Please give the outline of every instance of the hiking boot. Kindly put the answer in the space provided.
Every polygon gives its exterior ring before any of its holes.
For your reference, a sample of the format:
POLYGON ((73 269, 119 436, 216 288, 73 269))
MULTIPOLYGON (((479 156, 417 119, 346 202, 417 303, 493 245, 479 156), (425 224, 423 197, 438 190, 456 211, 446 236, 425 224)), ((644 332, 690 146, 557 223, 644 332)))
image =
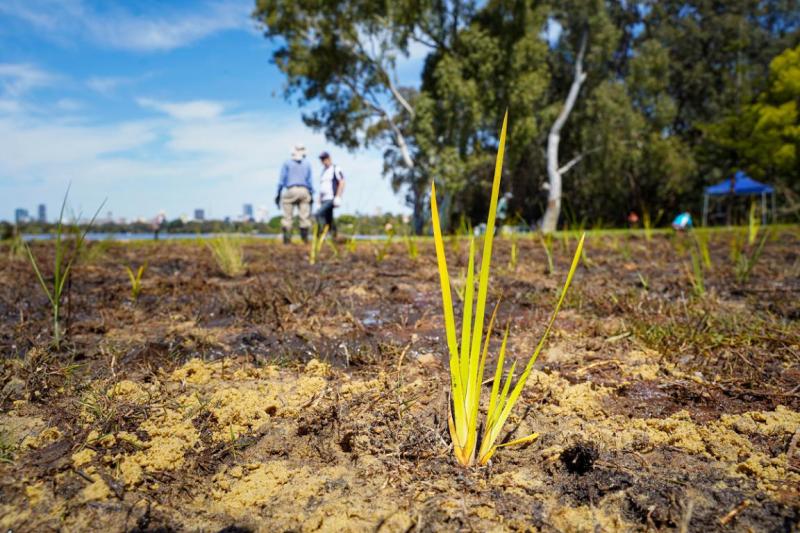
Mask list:
POLYGON ((308 235, 309 231, 308 228, 301 228, 300 231, 301 238, 303 242, 304 243, 308 243, 308 235))
POLYGON ((289 230, 284 229, 283 232, 283 243, 285 244, 289 244, 291 240, 291 234, 289 230))

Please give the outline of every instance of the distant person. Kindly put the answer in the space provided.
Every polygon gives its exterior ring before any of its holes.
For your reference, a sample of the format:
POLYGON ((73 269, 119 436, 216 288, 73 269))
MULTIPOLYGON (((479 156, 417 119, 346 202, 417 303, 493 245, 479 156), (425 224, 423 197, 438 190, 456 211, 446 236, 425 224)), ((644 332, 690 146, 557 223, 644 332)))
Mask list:
POLYGON ((284 163, 281 170, 277 194, 275 200, 276 206, 282 207, 283 215, 281 223, 283 234, 283 242, 286 244, 290 243, 293 223, 294 210, 297 208, 299 219, 300 234, 303 242, 308 242, 308 235, 311 224, 311 205, 313 201, 312 171, 310 163, 306 160, 306 150, 303 144, 295 144, 291 154, 291 158, 284 163))
POLYGON ((155 218, 152 223, 152 226, 154 234, 154 240, 159 240, 159 234, 166 224, 166 215, 164 211, 161 211, 155 218))
POLYGON ((512 193, 508 191, 499 198, 496 210, 496 218, 497 224, 496 233, 501 230, 501 229, 508 221, 509 202, 513 197, 512 193))
POLYGON ((324 167, 321 177, 320 188, 320 207, 316 215, 320 229, 327 225, 332 236, 335 238, 337 234, 337 230, 334 219, 334 209, 341 206, 341 199, 344 189, 344 176, 340 168, 332 163, 331 155, 326 151, 321 153, 319 157, 324 167))
POLYGON ((627 218, 628 223, 631 228, 637 228, 639 223, 639 217, 636 211, 630 211, 627 218))
POLYGON ((672 223, 672 227, 677 231, 684 231, 692 228, 692 219, 691 214, 687 212, 683 212, 676 216, 672 223))

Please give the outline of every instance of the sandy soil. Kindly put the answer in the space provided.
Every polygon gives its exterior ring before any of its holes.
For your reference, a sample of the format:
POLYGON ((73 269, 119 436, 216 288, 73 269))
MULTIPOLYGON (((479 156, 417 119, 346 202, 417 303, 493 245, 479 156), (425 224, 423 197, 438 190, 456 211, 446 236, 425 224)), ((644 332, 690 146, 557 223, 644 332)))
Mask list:
MULTIPOLYGON (((3 355, 0 406, 0 528, 18 531, 456 531, 797 531, 800 513, 800 231, 786 227, 773 236, 747 284, 736 282, 729 254, 730 233, 713 233, 704 296, 693 295, 686 239, 614 235, 591 238, 567 305, 507 428, 507 439, 537 432, 542 436, 527 447, 501 449, 487 468, 463 469, 452 459, 446 421, 448 387, 437 274, 430 242, 420 243, 420 258, 410 259, 403 244, 393 245, 384 261, 376 260, 375 244, 360 244, 355 250, 324 248, 318 265, 308 265, 306 248, 261 242, 246 245, 247 274, 231 280, 219 272, 208 249, 195 243, 93 244, 74 272, 66 307, 67 342, 53 349, 47 303, 25 261, 0 255, 0 345, 3 355), (148 261, 142 295, 133 303, 123 265, 148 261)), ((539 339, 576 241, 554 241, 555 273, 547 274, 545 255, 538 241, 520 239, 518 265, 509 265, 510 239, 498 241, 490 300, 502 299, 498 321, 511 326, 509 359, 525 358, 539 339)), ((451 241, 449 254, 464 256, 465 241, 451 241)), ((456 290, 463 263, 450 263, 456 290)), ((53 251, 42 243, 34 251, 44 261, 53 251)))

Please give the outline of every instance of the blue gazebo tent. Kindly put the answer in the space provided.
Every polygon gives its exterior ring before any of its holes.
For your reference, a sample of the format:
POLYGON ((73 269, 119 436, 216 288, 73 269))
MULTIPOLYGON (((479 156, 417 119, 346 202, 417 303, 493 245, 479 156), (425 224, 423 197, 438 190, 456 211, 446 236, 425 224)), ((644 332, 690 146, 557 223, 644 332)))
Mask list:
POLYGON ((757 181, 751 178, 742 171, 737 171, 732 178, 729 178, 717 184, 706 187, 704 191, 703 212, 703 226, 707 225, 708 206, 710 197, 746 196, 761 196, 761 203, 762 223, 766 224, 767 202, 767 195, 771 195, 771 208, 772 214, 771 219, 774 223, 775 211, 775 192, 773 187, 757 181))

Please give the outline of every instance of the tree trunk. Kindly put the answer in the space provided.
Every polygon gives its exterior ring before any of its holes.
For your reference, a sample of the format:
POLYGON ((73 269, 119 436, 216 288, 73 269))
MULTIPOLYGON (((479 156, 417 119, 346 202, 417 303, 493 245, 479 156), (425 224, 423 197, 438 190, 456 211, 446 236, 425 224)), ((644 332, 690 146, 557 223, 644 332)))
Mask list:
POLYGON ((584 32, 575 64, 575 75, 563 107, 559 115, 553 124, 548 135, 547 152, 547 168, 549 187, 547 207, 542 219, 541 229, 545 233, 551 233, 557 229, 558 220, 560 215, 562 190, 562 175, 571 165, 565 166, 564 170, 559 168, 559 146, 562 129, 576 102, 580 89, 586 78, 586 74, 583 68, 583 62, 587 41, 587 33, 584 32))
POLYGON ((416 190, 411 193, 414 195, 413 200, 413 205, 412 224, 414 233, 419 236, 422 235, 424 226, 426 221, 425 210, 425 201, 424 203, 425 195, 421 191, 416 190))

